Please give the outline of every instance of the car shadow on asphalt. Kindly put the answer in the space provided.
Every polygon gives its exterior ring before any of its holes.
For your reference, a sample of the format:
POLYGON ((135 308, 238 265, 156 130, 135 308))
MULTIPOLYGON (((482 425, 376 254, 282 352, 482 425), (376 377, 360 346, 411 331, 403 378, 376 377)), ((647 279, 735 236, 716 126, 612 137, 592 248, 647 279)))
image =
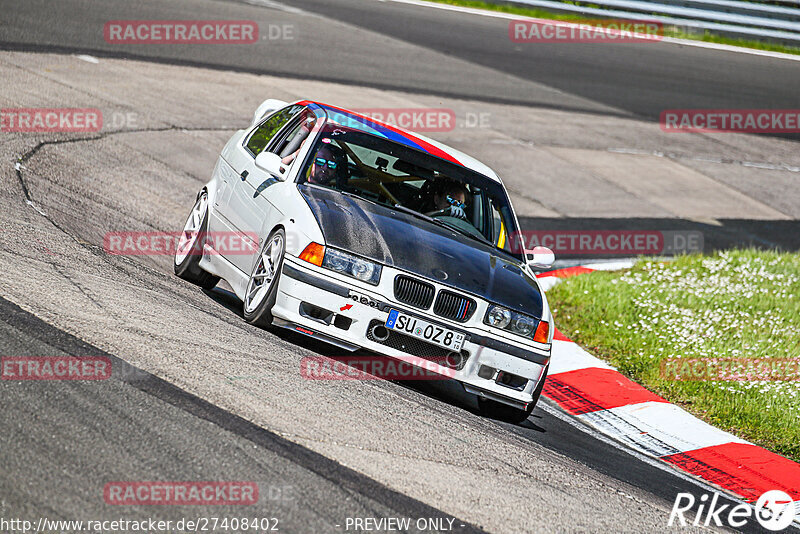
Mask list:
MULTIPOLYGON (((460 383, 453 380, 389 380, 402 387, 420 394, 428 398, 456 408, 465 410, 482 417, 474 396, 465 392, 460 383)), ((272 327, 264 330, 268 334, 273 335, 287 342, 307 350, 318 356, 341 360, 343 349, 284 328, 272 327)), ((221 285, 210 290, 201 290, 207 297, 231 312, 244 321, 242 303, 225 282, 220 282, 221 285)), ((535 410, 530 418, 518 426, 543 433, 548 431, 535 422, 543 418, 535 410)), ((366 350, 359 350, 350 354, 354 356, 373 356, 377 353, 366 350)), ((347 366, 358 372, 363 371, 359 368, 347 366)), ((496 422, 505 425, 511 424, 500 421, 496 422)))

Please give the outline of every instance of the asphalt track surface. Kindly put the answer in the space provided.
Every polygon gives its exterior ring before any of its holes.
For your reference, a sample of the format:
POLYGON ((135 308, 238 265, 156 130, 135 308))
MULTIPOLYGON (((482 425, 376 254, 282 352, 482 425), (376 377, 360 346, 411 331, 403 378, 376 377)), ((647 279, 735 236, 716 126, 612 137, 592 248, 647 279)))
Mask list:
POLYGON ((664 109, 701 108, 765 108, 792 109, 800 106, 800 62, 676 45, 615 44, 599 46, 557 43, 526 46, 510 42, 507 32, 508 20, 468 16, 458 13, 374 0, 289 0, 278 5, 302 9, 302 14, 258 7, 277 4, 264 0, 240 1, 178 0, 154 2, 67 0, 55 3, 47 0, 2 0, 0 6, 4 15, 0 24, 0 46, 7 49, 92 52, 120 57, 145 57, 161 61, 176 62, 411 91, 516 104, 559 106, 569 109, 630 114, 655 120, 664 109), (265 40, 258 50, 232 54, 223 47, 113 45, 105 42, 100 29, 107 20, 146 19, 162 20, 184 16, 188 13, 202 14, 204 18, 257 20, 262 26, 262 36, 268 33, 268 25, 297 24, 293 41, 265 40), (475 80, 471 71, 430 68, 425 57, 410 57, 399 49, 388 55, 376 50, 376 60, 357 45, 366 31, 444 54, 471 64, 546 86, 538 93, 516 91, 506 76, 475 80), (556 105, 547 87, 576 97, 556 105), (347 26, 335 25, 327 22, 336 21, 347 26), (43 18, 55 23, 41 24, 43 18))
MULTIPOLYGON (((402 517, 452 520, 452 532, 481 532, 481 528, 410 497, 221 408, 49 324, 0 297, 0 353, 21 356, 100 356, 112 360, 112 378, 101 382, 0 382, 3 408, 0 412, 0 456, 5 467, 0 482, 0 516, 37 522, 40 516, 52 520, 144 519, 179 521, 183 518, 218 517, 276 518, 282 532, 342 532, 348 517, 402 517), (110 506, 102 501, 102 487, 110 481, 221 480, 256 481, 262 498, 244 513, 233 506, 196 506, 186 507, 110 506)), ((620 488, 642 488, 647 499, 669 503, 678 492, 699 490, 689 480, 643 462, 540 405, 526 424, 519 426, 477 420, 480 431, 508 432, 534 444, 540 451, 568 458, 573 468, 588 468, 623 484, 607 491, 618 492, 620 488)), ((423 384, 403 388, 402 395, 427 397, 437 403, 453 403, 447 394, 423 384)), ((336 356, 336 351, 301 337, 289 336, 302 353, 336 356)), ((530 531, 572 531, 576 526, 562 519, 559 523, 531 526, 530 531)), ((233 297, 222 290, 207 293, 213 299, 236 307, 233 297)), ((637 531, 637 517, 630 517, 619 531, 637 531)), ((531 496, 531 507, 536 507, 536 496, 531 496)), ((722 497, 720 505, 734 502, 722 497)), ((469 409, 468 405, 456 405, 459 410, 469 409)))
MULTIPOLYGON (((120 57, 331 82, 439 97, 489 103, 657 121, 662 110, 692 108, 729 109, 800 109, 800 61, 768 57, 667 43, 621 43, 609 44, 561 43, 513 44, 508 38, 508 20, 377 0, 293 0, 279 3, 271 0, 178 0, 149 2, 68 0, 59 2, 0 0, 0 48, 10 50, 93 54, 99 57, 120 57), (196 15, 206 19, 254 19, 260 26, 262 41, 255 45, 123 45, 106 43, 101 28, 109 20, 149 20, 178 19, 196 15)), ((800 232, 797 208, 800 202, 796 180, 798 164, 794 155, 777 160, 778 167, 789 165, 793 172, 757 171, 766 164, 758 158, 748 162, 746 148, 722 161, 744 160, 745 167, 720 170, 713 178, 722 181, 739 174, 734 187, 748 195, 765 195, 790 207, 781 210, 792 220, 730 212, 709 222, 705 217, 665 217, 657 212, 638 214, 621 205, 612 218, 598 218, 578 212, 564 211, 557 216, 520 216, 526 228, 576 230, 684 230, 704 233, 706 251, 740 245, 800 250, 800 232), (764 172, 755 181, 750 174, 764 172)), ((714 158, 726 149, 724 139, 719 148, 705 157, 714 158)), ((530 124, 528 138, 537 138, 536 124, 530 124)), ((716 196, 707 192, 687 192, 687 196, 716 196)), ((797 139, 796 134, 773 134, 778 138, 797 139)))
MULTIPOLYGON (((326 411, 287 427, 309 399, 301 381, 278 390, 280 372, 295 368, 300 356, 336 353, 303 339, 243 326, 237 301, 222 288, 203 293, 169 276, 169 262, 97 258, 95 227, 108 227, 110 213, 76 209, 92 189, 75 170, 110 148, 100 142, 43 146, 26 161, 32 172, 5 173, 1 190, 7 206, 1 259, 7 268, 0 303, 0 355, 108 355, 115 360, 115 377, 101 384, 1 383, 0 516, 64 518, 234 516, 238 509, 124 509, 103 505, 100 489, 109 480, 257 480, 264 495, 272 488, 288 488, 289 499, 261 499, 257 515, 277 516, 287 532, 336 532, 346 517, 451 517, 453 497, 463 490, 477 509, 488 508, 492 521, 464 505, 456 515, 457 531, 506 531, 503 515, 527 515, 474 497, 454 474, 450 485, 447 468, 461 472, 461 462, 431 453, 479 436, 471 446, 487 474, 511 465, 537 488, 525 498, 509 494, 508 503, 525 502, 536 521, 523 531, 666 531, 666 516, 678 491, 703 492, 694 482, 637 458, 541 405, 523 426, 511 426, 473 416, 469 409, 435 387, 380 383, 335 390, 312 390, 328 404, 326 411), (326 433, 343 436, 335 411, 362 418, 361 431, 386 427, 376 438, 426 447, 397 448, 396 463, 418 454, 431 459, 442 482, 412 492, 421 465, 408 464, 418 472, 380 476, 380 464, 391 470, 392 448, 371 471, 358 461, 358 447, 366 457, 378 446, 355 439, 350 451, 324 442, 326 433), (256 397, 240 404, 206 386, 200 369, 207 357, 208 374, 228 364, 238 373, 252 372, 263 365, 278 367, 273 377, 241 393, 256 397), (37 299, 25 300, 25 284, 45 284, 50 271, 64 277, 82 302, 30 286, 37 299), (27 250, 9 236, 28 225, 53 249, 27 250), (158 323, 148 313, 168 314, 172 307, 183 313, 180 324, 158 323), (524 447, 546 467, 519 465, 514 456, 524 447), (46 221, 24 204, 29 199, 49 213, 46 221), (113 285, 124 283, 129 301, 114 295, 113 285), (376 398, 383 400, 392 413, 376 415, 376 398), (240 345, 247 339, 263 358, 263 362, 240 345), (78 196, 61 198, 62 187, 78 191, 78 196), (169 364, 159 364, 159 354, 173 354, 169 364), (606 503, 581 501, 604 494, 606 503), (402 428, 413 428, 418 435, 403 435, 402 428), (452 420, 459 429, 437 426, 452 420), (183 353, 174 348, 184 342, 190 345, 183 353), (390 402, 413 406, 400 410, 390 402)), ((649 50, 618 45, 615 56, 584 47, 529 51, 521 59, 488 29, 495 22, 438 12, 425 13, 391 3, 344 1, 334 4, 291 2, 306 14, 230 2, 0 2, 2 48, 43 52, 78 52, 249 72, 487 101, 503 105, 541 106, 599 115, 655 117, 662 107, 797 107, 798 63, 676 46, 649 50), (235 54, 213 47, 178 47, 120 50, 105 43, 95 29, 107 20, 189 18, 200 11, 204 17, 258 19, 267 24, 312 19, 312 46, 275 42, 262 52, 235 54), (447 65, 414 64, 401 47, 364 54, 362 28, 444 53, 455 60, 447 65), (356 29, 349 33, 328 19, 344 20, 356 29), (332 49, 343 56, 331 62, 332 49)), ((178 164, 192 176, 158 186, 153 197, 170 195, 175 187, 183 205, 208 171, 183 150, 178 164)), ((129 201, 117 207, 150 227, 165 228, 180 224, 180 217, 129 201)), ((137 158, 122 156, 115 163, 123 179, 130 179, 137 158)), ((180 136, 162 128, 151 144, 171 145, 180 136)), ((205 144, 214 147, 226 134, 207 129, 205 144)))
MULTIPOLYGON (((134 471, 144 480, 223 480, 254 481, 259 485, 260 501, 247 509, 246 517, 269 518, 268 524, 286 532, 332 532, 342 528, 346 517, 408 517, 452 520, 455 532, 481 532, 477 528, 388 488, 352 470, 221 409, 41 321, 5 300, 0 298, 2 354, 68 356, 73 355, 109 357, 114 375, 100 386, 78 382, 27 384, 2 381, 2 442, 4 469, 0 490, 3 499, 2 515, 19 517, 36 523, 41 516, 53 520, 69 516, 71 507, 78 518, 100 518, 109 514, 97 491, 111 480, 127 480, 134 471)), ((184 517, 242 517, 233 505, 206 509, 163 507, 156 511, 126 506, 117 517, 134 519, 140 517, 176 521, 184 517)))

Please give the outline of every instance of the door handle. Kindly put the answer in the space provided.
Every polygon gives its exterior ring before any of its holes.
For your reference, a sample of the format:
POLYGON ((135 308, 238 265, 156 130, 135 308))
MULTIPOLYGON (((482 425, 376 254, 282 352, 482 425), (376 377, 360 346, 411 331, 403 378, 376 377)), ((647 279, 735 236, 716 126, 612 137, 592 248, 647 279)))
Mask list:
POLYGON ((246 170, 245 170, 241 172, 240 176, 242 181, 246 180, 246 179, 249 174, 250 173, 246 170))

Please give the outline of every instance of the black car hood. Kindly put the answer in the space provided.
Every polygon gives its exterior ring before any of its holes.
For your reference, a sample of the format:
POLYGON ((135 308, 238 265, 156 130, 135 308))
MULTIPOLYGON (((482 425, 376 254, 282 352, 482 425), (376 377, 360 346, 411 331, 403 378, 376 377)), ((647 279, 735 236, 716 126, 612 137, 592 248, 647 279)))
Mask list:
POLYGON ((510 261, 495 252, 494 248, 406 213, 342 194, 337 191, 311 185, 298 185, 299 189, 313 212, 322 231, 327 245, 457 288, 510 308, 541 318, 543 306, 541 294, 535 281, 521 270, 519 262, 510 261))

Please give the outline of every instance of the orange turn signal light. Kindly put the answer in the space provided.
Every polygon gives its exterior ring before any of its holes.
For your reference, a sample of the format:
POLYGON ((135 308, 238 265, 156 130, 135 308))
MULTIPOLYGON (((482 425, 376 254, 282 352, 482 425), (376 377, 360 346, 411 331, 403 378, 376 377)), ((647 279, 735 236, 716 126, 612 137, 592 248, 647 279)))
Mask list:
POLYGON ((535 333, 533 339, 534 341, 545 344, 548 343, 549 327, 549 323, 544 321, 540 321, 538 325, 535 333))
POLYGON ((318 266, 322 266, 325 250, 325 246, 311 241, 305 248, 299 257, 303 260, 318 266))

